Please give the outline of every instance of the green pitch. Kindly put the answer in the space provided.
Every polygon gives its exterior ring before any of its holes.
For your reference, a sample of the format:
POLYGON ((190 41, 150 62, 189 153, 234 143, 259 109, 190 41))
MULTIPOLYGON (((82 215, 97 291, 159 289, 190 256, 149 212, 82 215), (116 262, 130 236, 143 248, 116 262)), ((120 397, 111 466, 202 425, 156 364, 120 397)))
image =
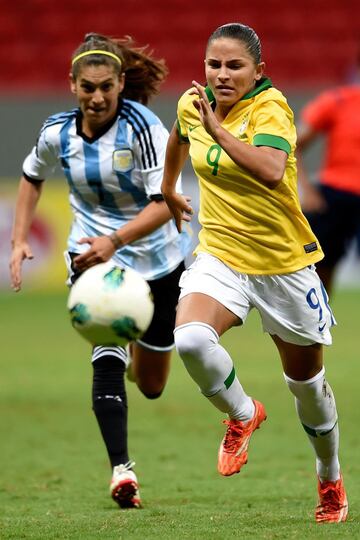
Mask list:
POLYGON ((110 468, 91 408, 90 391, 91 369, 88 346, 71 327, 65 308, 66 295, 16 294, 12 293, 0 295, 0 411, 0 539, 107 539, 193 539, 291 539, 360 538, 360 467, 359 463, 360 431, 359 383, 360 379, 360 351, 359 320, 360 291, 337 291, 333 306, 339 325, 333 332, 334 345, 326 350, 327 375, 336 394, 341 429, 341 460, 350 504, 349 521, 344 524, 317 525, 312 521, 316 499, 316 482, 312 450, 297 420, 293 400, 283 381, 280 363, 271 340, 262 334, 257 314, 252 313, 244 328, 232 330, 222 341, 233 355, 238 375, 248 393, 265 402, 269 418, 255 434, 250 444, 249 462, 239 475, 221 479, 216 470, 217 449, 224 432, 222 417, 199 393, 178 358, 174 355, 171 376, 164 395, 158 401, 147 401, 132 383, 128 383, 129 403, 129 436, 131 457, 135 460, 144 508, 140 510, 120 511, 108 495, 110 468))

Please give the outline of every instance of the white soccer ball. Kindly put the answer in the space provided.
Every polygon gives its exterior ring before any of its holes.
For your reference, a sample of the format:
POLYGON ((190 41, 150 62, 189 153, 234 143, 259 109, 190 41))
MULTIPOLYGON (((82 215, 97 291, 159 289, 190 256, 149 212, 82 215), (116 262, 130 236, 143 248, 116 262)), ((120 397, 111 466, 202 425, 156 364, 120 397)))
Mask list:
POLYGON ((140 338, 146 331, 152 319, 154 308, 150 287, 144 278, 137 272, 129 268, 123 268, 110 261, 92 266, 82 274, 71 288, 67 305, 73 327, 88 341, 94 345, 119 345, 124 346, 129 342, 140 338))

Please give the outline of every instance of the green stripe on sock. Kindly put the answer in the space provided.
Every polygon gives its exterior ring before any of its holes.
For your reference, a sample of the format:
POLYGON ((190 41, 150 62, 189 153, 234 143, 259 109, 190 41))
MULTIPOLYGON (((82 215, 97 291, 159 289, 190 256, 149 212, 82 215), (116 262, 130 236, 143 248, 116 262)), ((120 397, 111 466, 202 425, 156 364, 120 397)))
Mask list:
POLYGON ((224 384, 227 390, 230 387, 233 382, 235 378, 235 370, 234 365, 232 369, 232 370, 227 378, 224 382, 224 384))

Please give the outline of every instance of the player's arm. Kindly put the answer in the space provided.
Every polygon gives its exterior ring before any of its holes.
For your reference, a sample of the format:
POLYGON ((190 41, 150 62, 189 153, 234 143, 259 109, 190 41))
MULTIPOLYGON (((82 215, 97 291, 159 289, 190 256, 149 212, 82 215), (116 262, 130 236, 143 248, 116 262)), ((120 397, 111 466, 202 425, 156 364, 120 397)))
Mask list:
POLYGON ((10 262, 11 285, 15 292, 21 290, 22 276, 22 264, 25 259, 32 259, 33 255, 30 247, 28 243, 28 237, 37 204, 41 195, 43 182, 42 181, 30 182, 23 176, 20 181, 16 205, 14 222, 11 239, 12 247, 10 262))
MULTIPOLYGON (((109 260, 113 255, 115 251, 144 237, 150 234, 171 219, 172 215, 160 191, 159 181, 162 177, 162 171, 156 170, 156 171, 144 173, 147 178, 144 182, 147 186, 148 192, 151 202, 130 221, 108 236, 82 238, 79 242, 81 244, 89 244, 90 246, 88 250, 74 259, 74 263, 78 270, 82 271, 96 264, 109 260), (160 193, 153 195, 156 188, 160 193)), ((162 136, 158 141, 158 145, 159 159, 165 151, 167 136, 165 140, 162 136)), ((174 177, 174 187, 176 184, 183 164, 188 154, 186 150, 182 164, 175 169, 179 172, 174 177)), ((190 197, 184 197, 177 195, 187 203, 190 197)))
POLYGON ((149 203, 137 216, 119 229, 108 236, 82 238, 79 242, 81 245, 85 243, 91 245, 88 251, 74 258, 74 263, 79 271, 83 271, 96 264, 109 260, 113 255, 115 251, 151 233, 171 219, 171 214, 166 204, 163 200, 155 201, 149 203))
POLYGON ((303 158, 304 152, 318 136, 318 132, 309 124, 302 122, 297 129, 297 144, 295 153, 297 160, 297 166, 298 182, 300 190, 302 210, 306 212, 313 212, 325 210, 326 204, 318 189, 310 181, 309 176, 305 167, 303 158))
POLYGON ((259 147, 244 143, 236 138, 226 130, 219 125, 219 127, 213 136, 214 140, 220 145, 229 156, 239 167, 247 169, 249 172, 265 184, 272 188, 276 187, 282 180, 284 176, 288 156, 286 152, 279 149, 266 146, 259 146, 259 147))
POLYGON ((177 128, 177 123, 175 123, 170 133, 166 150, 164 173, 161 189, 164 199, 175 221, 176 226, 179 232, 181 232, 182 224, 182 220, 186 221, 190 221, 193 210, 190 204, 190 198, 182 195, 176 192, 176 183, 179 176, 189 155, 189 144, 180 140, 177 128))
POLYGON ((223 128, 213 112, 204 88, 193 80, 194 94, 198 95, 198 99, 194 101, 194 105, 199 112, 201 121, 205 129, 239 167, 247 169, 253 175, 270 187, 275 187, 283 178, 288 156, 286 152, 279 149, 266 146, 253 146, 245 143, 239 140, 223 128))

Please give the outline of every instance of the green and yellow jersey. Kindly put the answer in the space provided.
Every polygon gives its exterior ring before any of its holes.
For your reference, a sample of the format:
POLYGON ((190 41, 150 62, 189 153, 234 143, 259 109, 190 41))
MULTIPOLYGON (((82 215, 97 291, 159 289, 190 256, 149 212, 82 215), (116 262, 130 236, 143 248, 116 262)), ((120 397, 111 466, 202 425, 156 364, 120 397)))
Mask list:
MULTIPOLYGON (((238 166, 212 138, 201 124, 199 114, 193 104, 195 97, 187 92, 180 98, 178 106, 178 128, 181 139, 190 144, 190 155, 193 167, 199 181, 200 193, 199 221, 202 227, 195 253, 206 252, 215 256, 239 272, 251 274, 280 274, 293 272, 322 259, 324 255, 306 219, 301 211, 297 190, 296 160, 294 156, 296 137, 293 114, 281 92, 273 88, 269 79, 263 79, 254 91, 246 95, 234 105, 221 125, 235 137, 247 144, 273 147, 285 151, 288 155, 284 178, 275 189, 268 187, 245 169, 238 166)), ((210 89, 205 88, 210 102, 215 101, 210 89)))

